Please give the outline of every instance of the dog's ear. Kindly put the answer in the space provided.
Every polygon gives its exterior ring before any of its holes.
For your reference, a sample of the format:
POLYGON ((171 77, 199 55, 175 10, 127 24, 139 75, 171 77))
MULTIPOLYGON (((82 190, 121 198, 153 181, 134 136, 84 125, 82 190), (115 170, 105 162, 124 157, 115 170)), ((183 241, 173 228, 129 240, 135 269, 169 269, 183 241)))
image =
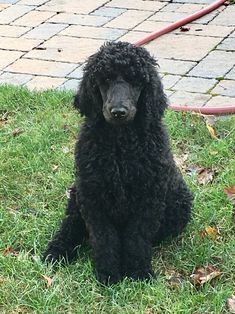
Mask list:
POLYGON ((143 89, 142 93, 141 93, 139 101, 140 101, 139 110, 143 112, 140 114, 145 116, 145 117, 149 122, 153 122, 161 119, 167 106, 168 106, 167 99, 163 90, 163 86, 162 85, 161 80, 155 68, 151 67, 148 72, 149 74, 149 81, 143 89))
POLYGON ((98 86, 91 82, 91 78, 89 76, 87 72, 85 72, 77 93, 74 97, 73 102, 74 107, 79 110, 79 111, 81 115, 91 119, 96 119, 98 115, 102 113, 102 108, 101 97, 98 86))

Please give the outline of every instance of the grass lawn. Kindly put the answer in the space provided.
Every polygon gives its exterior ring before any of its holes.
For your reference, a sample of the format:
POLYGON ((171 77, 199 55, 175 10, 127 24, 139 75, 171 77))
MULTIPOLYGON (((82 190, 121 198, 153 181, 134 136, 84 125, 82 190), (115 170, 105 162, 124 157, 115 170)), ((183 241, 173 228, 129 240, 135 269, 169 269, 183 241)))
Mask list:
POLYGON ((0 248, 0 314, 23 313, 57 314, 72 313, 113 313, 118 314, 191 313, 200 314, 227 313, 226 300, 235 294, 235 227, 233 207, 223 190, 235 184, 235 116, 217 122, 213 127, 221 139, 212 138, 201 116, 168 111, 165 118, 171 138, 171 143, 185 177, 195 196, 193 217, 184 234, 176 240, 166 242, 154 250, 153 266, 158 276, 151 282, 133 282, 126 279, 115 286, 103 287, 94 278, 90 248, 81 248, 77 262, 66 267, 60 267, 55 271, 43 264, 39 257, 59 223, 66 203, 66 189, 73 181, 73 148, 81 119, 71 107, 71 93, 54 92, 32 93, 24 89, 2 86, 0 90, 0 248), (199 284, 201 280, 197 267, 207 268, 209 277, 204 284, 199 284), (190 276, 196 272, 195 284, 190 276), (215 273, 219 276, 208 281, 215 273))

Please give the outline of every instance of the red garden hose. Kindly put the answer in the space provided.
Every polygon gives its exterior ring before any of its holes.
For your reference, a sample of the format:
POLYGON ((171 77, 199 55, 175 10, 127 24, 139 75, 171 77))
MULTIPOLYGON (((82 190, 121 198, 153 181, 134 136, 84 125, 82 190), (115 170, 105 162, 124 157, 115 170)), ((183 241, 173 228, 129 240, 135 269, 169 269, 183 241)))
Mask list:
MULTIPOLYGON (((137 41, 133 43, 137 47, 147 43, 161 36, 162 35, 193 21, 216 9, 220 6, 225 3, 226 0, 218 0, 204 8, 198 11, 167 26, 157 31, 151 33, 137 41)), ((228 114, 235 113, 235 105, 228 107, 206 107, 188 106, 184 106, 170 105, 170 108, 177 111, 191 111, 200 113, 205 114, 213 115, 228 114)))

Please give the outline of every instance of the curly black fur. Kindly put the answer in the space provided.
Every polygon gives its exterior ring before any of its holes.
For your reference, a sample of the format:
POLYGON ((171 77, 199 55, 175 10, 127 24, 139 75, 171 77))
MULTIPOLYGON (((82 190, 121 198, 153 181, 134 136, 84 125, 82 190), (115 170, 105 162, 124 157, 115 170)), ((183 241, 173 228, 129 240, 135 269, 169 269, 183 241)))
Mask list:
POLYGON ((192 196, 174 162, 170 148, 166 131, 161 120, 167 104, 160 79, 155 67, 156 63, 145 48, 138 48, 128 43, 122 42, 112 42, 102 46, 99 51, 88 59, 79 91, 74 100, 75 106, 85 118, 75 149, 76 178, 67 209, 66 216, 44 255, 50 261, 56 261, 63 256, 70 260, 74 255, 76 247, 83 242, 88 233, 93 252, 95 267, 98 280, 104 283, 114 283, 126 276, 136 279, 149 279, 153 274, 151 265, 152 247, 169 236, 176 236, 182 231, 189 220, 192 202, 192 196))

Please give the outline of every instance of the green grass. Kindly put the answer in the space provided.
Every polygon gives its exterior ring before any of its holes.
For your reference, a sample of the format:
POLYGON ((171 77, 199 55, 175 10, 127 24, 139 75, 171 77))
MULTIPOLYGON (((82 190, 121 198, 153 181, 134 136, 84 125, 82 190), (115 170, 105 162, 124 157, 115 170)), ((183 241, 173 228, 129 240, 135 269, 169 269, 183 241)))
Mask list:
POLYGON ((206 128, 203 119, 197 115, 184 114, 168 111, 165 118, 171 138, 172 148, 176 154, 189 154, 184 166, 195 165, 213 169, 215 173, 213 182, 201 186, 197 180, 197 175, 183 174, 195 195, 193 218, 184 234, 176 240, 166 242, 154 250, 153 266, 158 275, 156 279, 149 283, 126 280, 114 286, 104 288, 95 281, 89 248, 82 248, 76 263, 54 271, 41 263, 39 257, 63 215, 63 211, 66 203, 66 189, 73 181, 73 148, 81 119, 71 107, 71 93, 53 92, 31 93, 25 89, 4 86, 0 88, 0 258, 0 313, 47 313, 105 313, 109 314, 140 313, 150 314, 157 313, 192 313, 199 314, 226 313, 226 299, 235 293, 235 246, 233 208, 223 191, 224 187, 234 185, 235 161, 235 144, 234 117, 219 121, 215 127, 221 139, 217 140, 211 137, 206 128), (195 287, 189 278, 197 266, 205 266, 210 264, 222 272, 221 276, 200 287, 195 287), (182 282, 174 288, 164 273, 172 269, 182 274, 182 282), (208 236, 200 237, 201 232, 208 226, 216 226, 220 232, 219 238, 214 240, 208 236), (47 287, 43 274, 53 279, 51 287, 47 287), (17 252, 9 255, 4 250, 10 247, 17 252), (7 112, 7 121, 1 121, 1 117, 7 112), (12 136, 15 129, 19 129, 23 132, 12 136))

